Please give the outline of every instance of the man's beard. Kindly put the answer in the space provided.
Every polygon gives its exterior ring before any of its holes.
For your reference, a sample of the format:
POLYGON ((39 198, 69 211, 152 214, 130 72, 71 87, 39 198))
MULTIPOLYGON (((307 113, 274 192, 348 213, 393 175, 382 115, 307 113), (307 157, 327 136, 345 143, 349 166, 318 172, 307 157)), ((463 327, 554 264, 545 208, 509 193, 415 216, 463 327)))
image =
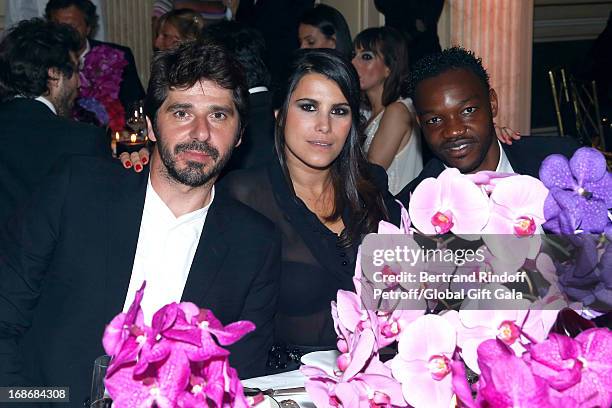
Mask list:
POLYGON ((171 153, 167 145, 164 144, 163 137, 157 131, 158 138, 157 146, 162 162, 165 166, 167 175, 170 179, 191 187, 199 187, 205 184, 212 179, 218 176, 229 160, 233 150, 233 146, 221 156, 217 149, 205 141, 199 141, 195 140, 188 143, 177 144, 174 148, 174 153, 171 153), (193 161, 187 161, 187 167, 180 170, 177 166, 175 158, 179 153, 189 150, 202 152, 209 156, 212 160, 211 165, 207 167, 205 163, 193 161))
POLYGON ((72 114, 72 110, 75 102, 75 91, 71 89, 63 88, 61 92, 56 99, 55 107, 57 112, 58 116, 66 118, 70 118, 72 114))

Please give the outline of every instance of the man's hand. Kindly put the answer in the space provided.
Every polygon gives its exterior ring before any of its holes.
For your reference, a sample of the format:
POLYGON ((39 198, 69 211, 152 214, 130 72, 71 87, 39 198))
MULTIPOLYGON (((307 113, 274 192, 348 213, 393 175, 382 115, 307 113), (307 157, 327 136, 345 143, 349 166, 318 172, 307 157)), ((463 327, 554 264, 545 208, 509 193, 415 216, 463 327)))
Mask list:
POLYGON ((135 172, 142 172, 144 165, 149 164, 149 151, 146 147, 142 147, 138 152, 134 152, 130 153, 124 152, 119 156, 120 161, 126 169, 133 168, 135 172))

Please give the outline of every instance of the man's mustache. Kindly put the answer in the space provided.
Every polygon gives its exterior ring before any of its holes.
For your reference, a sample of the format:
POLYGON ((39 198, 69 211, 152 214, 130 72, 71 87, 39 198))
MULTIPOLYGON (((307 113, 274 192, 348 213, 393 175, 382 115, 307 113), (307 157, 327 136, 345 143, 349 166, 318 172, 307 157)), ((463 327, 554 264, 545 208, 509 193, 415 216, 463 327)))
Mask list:
POLYGON ((188 143, 179 144, 175 146, 174 153, 177 154, 181 153, 185 151, 196 151, 204 153, 209 156, 215 160, 219 157, 219 153, 217 149, 209 144, 208 142, 204 141, 193 141, 188 143))

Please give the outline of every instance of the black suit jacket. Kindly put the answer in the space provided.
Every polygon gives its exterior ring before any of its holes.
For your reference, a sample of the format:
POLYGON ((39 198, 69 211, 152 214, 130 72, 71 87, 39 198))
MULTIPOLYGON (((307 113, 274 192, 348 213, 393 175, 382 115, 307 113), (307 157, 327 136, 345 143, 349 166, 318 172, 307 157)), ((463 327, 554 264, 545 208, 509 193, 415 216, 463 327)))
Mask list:
POLYGON ((298 23, 301 16, 305 11, 314 7, 314 0, 257 0, 254 5, 254 0, 240 0, 236 16, 236 20, 241 23, 254 28, 261 32, 266 42, 267 56, 266 61, 272 76, 272 82, 271 89, 275 95, 274 107, 280 106, 283 86, 290 73, 289 63, 292 58, 292 53, 299 48, 298 39, 298 23))
POLYGON ((243 135, 241 144, 234 151, 229 162, 224 169, 224 174, 234 170, 250 168, 256 167, 267 164, 275 159, 274 140, 274 131, 275 121, 274 112, 272 104, 272 94, 269 90, 249 95, 249 113, 247 126, 243 135))
POLYGON ((67 155, 106 155, 110 158, 110 144, 102 129, 56 116, 46 105, 33 99, 15 98, 0 105, 0 166, 0 226, 16 210, 20 202, 27 198, 61 157, 67 155))
MULTIPOLYGON (((23 217, 12 221, 0 235, 0 384, 70 386, 71 406, 79 407, 90 392, 93 360, 104 353, 101 342, 105 325, 122 310, 130 279, 138 238, 149 172, 142 174, 127 171, 114 161, 74 157, 61 172, 53 174, 35 196, 23 217)), ((279 237, 274 227, 267 219, 218 190, 209 210, 181 300, 212 310, 224 324, 244 319, 254 322, 258 328, 232 347, 230 361, 242 377, 262 375, 273 336, 273 316, 276 306, 280 253, 279 237)))
MULTIPOLYGON (((546 157, 552 154, 562 154, 569 158, 580 147, 573 138, 568 138, 541 136, 523 136, 519 141, 515 141, 512 145, 501 144, 514 171, 518 174, 529 175, 533 177, 539 178, 539 169, 542 162, 546 157)), ((445 168, 443 162, 438 158, 434 157, 425 166, 421 173, 395 196, 403 205, 407 207, 410 200, 410 195, 416 188, 420 182, 427 178, 438 177, 445 168)))
POLYGON ((89 39, 89 44, 92 49, 97 46, 104 45, 115 48, 123 53, 128 64, 124 68, 119 93, 119 98, 126 112, 126 116, 131 113, 127 111, 133 103, 142 99, 145 97, 145 93, 139 78, 136 67, 134 56, 130 48, 116 44, 89 39))

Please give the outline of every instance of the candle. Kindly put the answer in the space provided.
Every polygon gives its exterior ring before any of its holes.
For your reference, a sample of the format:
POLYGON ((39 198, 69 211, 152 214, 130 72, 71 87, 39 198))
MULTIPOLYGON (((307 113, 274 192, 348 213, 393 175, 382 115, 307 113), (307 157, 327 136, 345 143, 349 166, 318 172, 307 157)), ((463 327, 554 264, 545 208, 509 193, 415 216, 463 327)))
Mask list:
POLYGON ((117 156, 124 152, 130 153, 139 151, 143 147, 145 147, 146 143, 146 139, 138 138, 137 134, 131 134, 129 140, 123 139, 125 140, 118 140, 116 149, 117 153, 116 152, 117 156))

